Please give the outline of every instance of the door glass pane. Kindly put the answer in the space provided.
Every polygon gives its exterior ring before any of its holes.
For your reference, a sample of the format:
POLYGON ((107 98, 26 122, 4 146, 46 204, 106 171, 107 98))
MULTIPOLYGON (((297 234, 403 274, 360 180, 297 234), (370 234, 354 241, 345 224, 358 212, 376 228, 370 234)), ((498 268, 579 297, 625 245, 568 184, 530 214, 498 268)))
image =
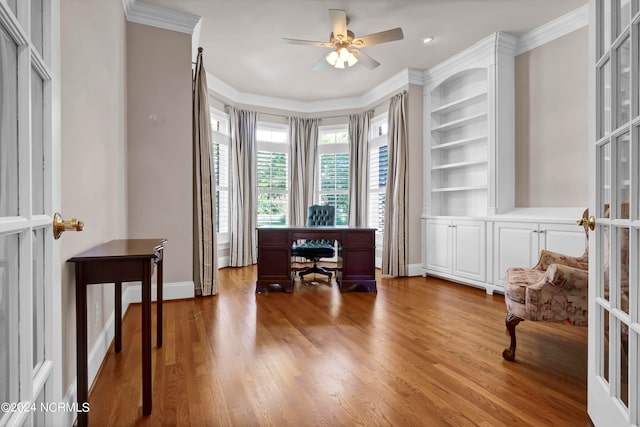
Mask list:
POLYGON ((600 16, 601 16, 601 25, 599 26, 602 30, 602 32, 599 36, 600 46, 600 51, 598 56, 601 57, 604 53, 609 47, 611 43, 611 1, 605 0, 600 2, 602 9, 600 16))
POLYGON ((625 132, 625 133, 616 138, 616 158, 617 180, 617 199, 620 204, 620 208, 616 214, 616 218, 629 219, 629 201, 631 186, 631 164, 630 160, 631 156, 630 132, 625 132))
POLYGON ((42 45, 43 47, 43 0, 31 0, 31 39, 33 43, 35 48, 43 55, 42 45))
POLYGON ((4 31, 0 29, 0 151, 0 216, 15 216, 19 215, 18 206, 18 147, 17 106, 17 46, 4 31))
POLYGON ((602 233, 602 239, 603 245, 598 249, 602 251, 602 253, 598 258, 603 260, 602 263, 602 286, 599 290, 599 296, 604 299, 608 301, 609 300, 610 270, 610 232, 610 227, 608 226, 604 226, 600 229, 602 233))
POLYGON ((618 228, 618 244, 620 249, 618 258, 619 263, 618 267, 619 291, 618 300, 619 298, 619 308, 626 313, 629 314, 629 228, 618 228))
POLYGON ((33 363, 34 370, 44 361, 45 349, 44 345, 45 319, 44 301, 45 295, 45 276, 44 269, 45 251, 44 229, 38 229, 33 232, 33 280, 32 284, 33 290, 33 363))
POLYGON ((619 10, 618 23, 616 35, 621 34, 625 28, 629 25, 630 21, 630 0, 619 0, 619 10))
POLYGON ((611 133, 611 81, 610 77, 611 71, 611 67, 610 60, 607 60, 601 67, 599 70, 599 84, 598 82, 599 90, 599 117, 600 117, 598 134, 600 138, 611 133))
MULTIPOLYGON (((640 113, 640 85, 636 84, 631 86, 636 89, 634 95, 632 98, 633 107, 631 114, 631 118, 636 118, 640 113)), ((632 55, 633 61, 631 69, 634 81, 638 81, 640 65, 638 56, 632 55)), ((634 34, 638 34, 638 31, 640 31, 640 24, 636 23, 633 27, 634 31, 634 34)))
POLYGON ((608 337, 609 337, 609 312, 604 308, 600 306, 602 317, 601 316, 602 321, 601 325, 602 327, 600 337, 600 343, 601 348, 600 357, 600 371, 599 373, 608 383, 610 379, 609 376, 609 345, 610 345, 608 337))
POLYGON ((628 397, 629 393, 629 360, 628 356, 629 342, 628 325, 622 322, 618 322, 620 323, 620 374, 620 391, 619 398, 628 409, 629 403, 628 397))
POLYGON ((32 86, 32 180, 33 184, 32 203, 32 214, 44 214, 44 154, 43 111, 44 102, 43 93, 43 81, 39 74, 32 68, 31 78, 32 86))
POLYGON ((630 120, 630 99, 631 89, 630 66, 630 39, 628 36, 618 48, 616 52, 617 78, 617 116, 616 127, 621 126, 630 120))
MULTIPOLYGON (((17 234, 0 235, 0 342, 4 343, 0 347, 0 402, 19 402, 19 389, 18 352, 20 346, 7 344, 18 342, 18 307, 19 295, 18 291, 19 281, 19 239, 17 234)), ((4 414, 0 411, 0 420, 11 413, 4 414)))
POLYGON ((610 217, 611 189, 611 146, 609 142, 601 145, 598 150, 599 160, 600 164, 597 173, 602 174, 597 178, 600 186, 600 192, 599 196, 600 200, 600 212, 597 213, 601 217, 610 217))

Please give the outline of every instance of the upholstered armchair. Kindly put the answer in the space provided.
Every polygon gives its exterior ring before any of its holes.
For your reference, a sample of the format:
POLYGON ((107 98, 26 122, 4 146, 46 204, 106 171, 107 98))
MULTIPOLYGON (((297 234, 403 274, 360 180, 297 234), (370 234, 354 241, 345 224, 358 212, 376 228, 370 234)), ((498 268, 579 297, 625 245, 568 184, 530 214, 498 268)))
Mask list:
MULTIPOLYGON (((298 273, 301 278, 308 274, 315 273, 326 275, 330 281, 332 274, 332 270, 325 267, 319 266, 316 263, 322 258, 331 258, 335 256, 334 242, 330 240, 307 240, 293 244, 291 252, 292 256, 305 258, 313 262, 313 266, 301 269, 298 273)), ((335 207, 327 205, 313 205, 308 208, 307 220, 306 227, 331 227, 335 226, 335 207)))
POLYGON ((505 301, 507 310, 506 327, 510 337, 510 346, 503 351, 503 358, 509 361, 515 360, 516 341, 515 328, 522 320, 561 322, 568 323, 579 326, 587 326, 588 313, 588 245, 584 254, 579 257, 573 257, 545 250, 541 252, 539 262, 533 268, 510 267, 506 273, 504 283, 505 301))

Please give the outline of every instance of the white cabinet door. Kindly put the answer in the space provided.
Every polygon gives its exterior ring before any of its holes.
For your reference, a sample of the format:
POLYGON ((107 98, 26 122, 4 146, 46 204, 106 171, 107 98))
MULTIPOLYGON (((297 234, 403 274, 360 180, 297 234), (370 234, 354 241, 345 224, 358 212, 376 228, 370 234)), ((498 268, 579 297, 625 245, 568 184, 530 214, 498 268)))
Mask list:
POLYGON ((536 263, 539 253, 538 224, 513 222, 495 222, 494 227, 494 284, 497 286, 503 286, 503 278, 507 269, 511 267, 531 267, 536 263))
POLYGON ((546 224, 542 223, 539 228, 540 232, 540 247, 550 251, 561 253, 566 255, 578 257, 584 254, 586 246, 586 236, 584 230, 581 226, 566 224, 546 224))
POLYGON ((453 274, 457 276, 463 277, 483 282, 486 276, 486 226, 484 221, 472 221, 456 220, 453 225, 453 274))
POLYGON ((434 219, 426 219, 426 269, 446 273, 451 273, 452 269, 452 257, 451 238, 452 224, 450 220, 434 219))

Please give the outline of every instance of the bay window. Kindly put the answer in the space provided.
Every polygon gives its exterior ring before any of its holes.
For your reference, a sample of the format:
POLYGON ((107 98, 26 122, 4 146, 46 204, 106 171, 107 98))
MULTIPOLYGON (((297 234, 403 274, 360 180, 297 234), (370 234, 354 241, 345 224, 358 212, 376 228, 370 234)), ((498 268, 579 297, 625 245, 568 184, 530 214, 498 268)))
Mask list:
POLYGON ((368 221, 369 227, 377 229, 377 233, 382 234, 384 227, 385 205, 385 199, 388 165, 388 139, 387 135, 388 127, 386 115, 382 115, 373 119, 370 127, 369 158, 368 221))
POLYGON ((230 159, 229 155, 230 141, 228 115, 219 111, 211 110, 211 117, 212 141, 212 152, 216 189, 215 200, 215 204, 217 208, 216 223, 216 229, 222 241, 228 240, 229 226, 229 163, 230 159))
POLYGON ((319 165, 318 170, 319 177, 318 182, 318 197, 319 203, 334 206, 336 214, 336 225, 348 225, 349 192, 349 138, 346 124, 338 126, 328 126, 320 127, 319 135, 318 156, 319 165))
POLYGON ((256 130, 257 146, 257 162, 256 166, 257 180, 257 226, 285 225, 288 221, 288 192, 289 188, 288 179, 288 157, 289 147, 287 135, 288 129, 286 125, 281 125, 259 122, 256 130))

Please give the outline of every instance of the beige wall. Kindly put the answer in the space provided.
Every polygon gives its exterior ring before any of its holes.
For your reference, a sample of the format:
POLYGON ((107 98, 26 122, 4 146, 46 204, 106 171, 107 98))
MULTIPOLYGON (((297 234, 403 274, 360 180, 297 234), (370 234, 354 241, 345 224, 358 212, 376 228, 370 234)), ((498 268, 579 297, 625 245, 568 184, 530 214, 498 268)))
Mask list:
MULTIPOLYGON (((126 23, 121 2, 90 0, 66 0, 61 2, 61 151, 61 205, 64 218, 77 217, 85 221, 85 230, 80 233, 66 233, 61 241, 62 277, 62 356, 65 363, 62 367, 63 392, 68 390, 76 377, 75 326, 75 278, 72 266, 64 261, 81 251, 109 240, 125 237, 127 232, 126 131, 126 23)), ((91 285, 88 290, 88 307, 90 314, 88 322, 88 343, 91 350, 113 309, 113 285, 91 285)))
POLYGON ((516 85, 516 207, 567 207, 588 206, 587 179, 588 175, 587 152, 587 96, 588 88, 587 77, 588 31, 586 27, 517 56, 515 61, 516 85))
MULTIPOLYGON (((167 237, 169 241, 166 251, 165 282, 192 282, 191 114, 191 35, 126 23, 121 2, 66 0, 61 5, 61 44, 62 212, 65 217, 78 217, 86 222, 83 233, 67 233, 62 240, 61 257, 65 260, 86 249, 113 239, 131 237, 167 237)), ((65 262, 62 266, 62 315, 63 341, 62 356, 65 361, 62 374, 64 392, 71 387, 76 376, 75 351, 75 308, 74 273, 71 265, 65 262)), ((114 310, 113 285, 93 285, 88 288, 88 348, 90 352, 114 310)))
POLYGON ((166 283, 192 281, 192 165, 191 112, 191 35, 133 23, 127 23, 127 64, 128 84, 127 88, 128 146, 127 158, 128 188, 128 229, 130 238, 155 237, 164 237, 168 239, 165 251, 164 279, 166 283))

